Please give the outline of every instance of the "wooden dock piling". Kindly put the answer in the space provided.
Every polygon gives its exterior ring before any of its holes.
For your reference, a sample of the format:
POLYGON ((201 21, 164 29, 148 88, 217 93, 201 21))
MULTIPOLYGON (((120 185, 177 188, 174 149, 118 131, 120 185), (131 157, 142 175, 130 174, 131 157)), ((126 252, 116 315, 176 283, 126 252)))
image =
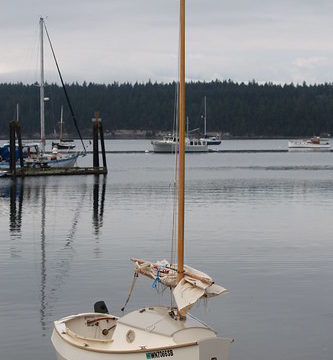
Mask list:
POLYGON ((98 117, 100 116, 98 112, 95 113, 95 118, 92 119, 93 123, 93 167, 98 169, 99 165, 99 154, 98 137, 100 138, 102 155, 103 167, 107 172, 106 153, 104 139, 104 134, 103 130, 102 119, 98 117))
POLYGON ((99 153, 98 144, 98 138, 99 118, 99 113, 97 112, 95 113, 95 117, 93 120, 93 166, 94 168, 98 168, 99 166, 99 156, 98 151, 99 153))
POLYGON ((105 150, 104 135, 102 121, 100 121, 99 125, 99 129, 101 145, 102 154, 103 166, 106 170, 107 169, 106 156, 105 150))

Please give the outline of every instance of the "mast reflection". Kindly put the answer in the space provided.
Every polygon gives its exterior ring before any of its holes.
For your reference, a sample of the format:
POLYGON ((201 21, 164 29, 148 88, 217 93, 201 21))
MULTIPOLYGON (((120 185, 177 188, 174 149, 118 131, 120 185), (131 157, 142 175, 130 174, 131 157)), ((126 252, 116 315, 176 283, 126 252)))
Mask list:
POLYGON ((104 208, 106 188, 106 178, 105 174, 102 178, 102 185, 101 196, 100 193, 100 176, 95 176, 94 180, 93 191, 93 219, 92 221, 94 229, 95 235, 96 245, 94 253, 97 257, 101 253, 99 245, 99 239, 100 229, 102 228, 103 224, 104 208))
POLYGON ((106 184, 105 177, 102 179, 98 178, 91 184, 84 183, 75 188, 75 194, 70 198, 65 197, 62 186, 58 189, 59 183, 47 178, 21 179, 10 181, 2 188, 0 196, 5 199, 9 223, 9 233, 12 240, 10 246, 10 253, 12 257, 18 257, 22 251, 23 244, 17 241, 23 235, 23 221, 26 222, 27 231, 32 230, 32 239, 37 255, 34 259, 38 265, 37 281, 38 285, 39 300, 37 318, 39 323, 41 336, 48 335, 52 322, 54 304, 59 301, 59 292, 70 275, 75 253, 74 249, 77 239, 77 233, 80 228, 80 218, 87 206, 93 207, 93 217, 92 230, 97 239, 94 249, 95 254, 101 253, 98 242, 99 232, 103 225, 104 208, 106 192, 106 184), (90 204, 86 204, 87 195, 89 192, 92 196, 90 204), (57 222, 59 217, 61 213, 61 227, 57 222))
POLYGON ((47 221, 46 216, 47 212, 46 201, 46 189, 45 184, 41 187, 41 272, 40 295, 40 322, 43 336, 47 336, 47 330, 50 323, 48 320, 51 316, 50 312, 53 304, 57 302, 57 292, 64 283, 66 277, 68 277, 70 273, 70 269, 73 259, 73 245, 80 218, 81 211, 83 207, 87 191, 87 187, 85 184, 82 189, 81 195, 75 209, 70 228, 64 239, 65 240, 61 249, 57 251, 56 256, 57 262, 52 265, 53 270, 51 274, 51 277, 47 278, 47 254, 46 247, 47 243, 46 238, 46 225, 47 221), (47 280, 48 278, 48 287, 47 284, 47 280))
POLYGON ((46 222, 46 195, 45 184, 43 184, 41 191, 41 231, 40 235, 41 241, 40 247, 41 253, 41 271, 40 276, 41 274, 40 295, 40 321, 42 329, 42 335, 45 336, 46 334, 46 327, 45 316, 47 307, 46 290, 46 282, 47 278, 46 267, 46 246, 45 242, 46 238, 45 226, 46 222))

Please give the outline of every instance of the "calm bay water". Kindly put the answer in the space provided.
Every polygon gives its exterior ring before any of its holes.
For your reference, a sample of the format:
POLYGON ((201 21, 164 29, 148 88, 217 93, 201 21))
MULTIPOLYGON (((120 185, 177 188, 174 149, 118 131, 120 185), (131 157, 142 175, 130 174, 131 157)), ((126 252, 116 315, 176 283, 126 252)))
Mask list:
MULTIPOLYGON (((333 356, 333 219, 333 153, 210 153, 187 155, 186 210, 186 263, 211 274, 218 283, 228 288, 230 293, 195 308, 192 313, 208 323, 222 335, 235 337, 230 354, 230 360, 331 360, 333 356)), ((109 173, 107 177, 78 177, 28 178, 13 183, 9 180, 0 179, 0 358, 4 360, 24 359, 29 360, 56 359, 50 340, 53 320, 72 313, 91 311, 95 301, 105 299, 111 313, 119 315, 130 286, 133 266, 128 259, 133 256, 154 260, 169 257, 172 227, 172 204, 173 155, 143 154, 108 154, 109 173)), ((150 304, 168 302, 153 290, 149 280, 140 279, 127 310, 150 304)), ((273 149, 286 148, 286 141, 224 141, 223 149, 273 149)), ((150 148, 148 141, 113 141, 106 144, 109 150, 144 150, 150 148)), ((88 155, 80 164, 91 164, 92 158, 88 155)))

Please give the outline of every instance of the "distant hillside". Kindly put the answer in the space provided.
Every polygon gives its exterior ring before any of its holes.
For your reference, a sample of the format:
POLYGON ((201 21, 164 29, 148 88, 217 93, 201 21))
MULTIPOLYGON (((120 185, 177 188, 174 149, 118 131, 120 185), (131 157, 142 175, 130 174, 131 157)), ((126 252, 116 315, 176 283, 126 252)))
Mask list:
MULTIPOLYGON (((192 82, 186 85, 187 108, 186 112, 190 120, 190 129, 199 128, 203 131, 203 97, 207 95, 207 131, 229 133, 235 136, 272 137, 309 136, 316 134, 333 132, 333 84, 311 85, 278 85, 268 84, 260 85, 254 82, 247 84, 228 81, 192 82)), ((96 110, 100 112, 105 129, 110 135, 119 129, 140 130, 147 130, 151 136, 160 131, 171 131, 173 123, 175 88, 175 83, 163 84, 149 82, 144 84, 114 83, 109 85, 89 83, 68 85, 68 92, 82 132, 85 137, 91 134, 91 120, 96 110)), ((20 116, 24 137, 38 136, 40 126, 39 111, 39 88, 37 84, 30 85, 18 84, 0 84, 0 137, 8 138, 8 122, 15 118, 16 103, 20 103, 20 116)), ((58 124, 60 116, 60 106, 64 105, 65 130, 71 137, 76 134, 65 99, 62 88, 54 84, 45 87, 45 96, 51 99, 46 102, 46 134, 53 134, 58 131, 58 124)))

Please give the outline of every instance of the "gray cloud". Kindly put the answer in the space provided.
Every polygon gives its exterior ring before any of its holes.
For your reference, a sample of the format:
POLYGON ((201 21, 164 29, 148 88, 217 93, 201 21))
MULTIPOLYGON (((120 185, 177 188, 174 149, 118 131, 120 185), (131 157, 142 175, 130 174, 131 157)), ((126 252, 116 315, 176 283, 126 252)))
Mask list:
MULTIPOLYGON (((48 16, 47 25, 66 81, 86 81, 102 82, 125 81, 173 81, 177 75, 178 23, 179 0, 66 0, 29 0, 1 0, 0 27, 0 81, 17 81, 32 82, 38 80, 38 20, 40 15, 48 16)), ((231 79, 238 81, 251 80, 281 82, 331 82, 333 71, 332 19, 333 15, 333 5, 331 1, 293 0, 268 1, 256 0, 187 0, 187 78, 192 80, 231 79)), ((57 80, 49 52, 46 56, 47 79, 52 82, 57 80)))

